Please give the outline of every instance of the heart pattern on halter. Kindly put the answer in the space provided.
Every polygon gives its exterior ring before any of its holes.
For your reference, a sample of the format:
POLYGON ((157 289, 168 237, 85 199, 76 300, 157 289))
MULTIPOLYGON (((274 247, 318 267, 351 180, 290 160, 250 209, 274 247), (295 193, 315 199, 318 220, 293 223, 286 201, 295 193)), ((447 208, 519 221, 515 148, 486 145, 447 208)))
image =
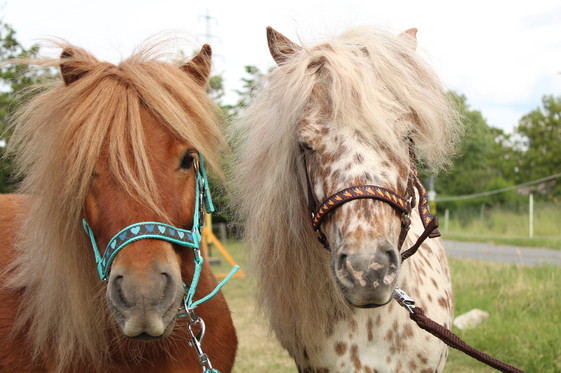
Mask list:
POLYGON ((98 264, 98 270, 101 280, 106 279, 112 262, 115 255, 126 245, 137 240, 149 238, 162 240, 190 248, 197 249, 200 241, 200 232, 197 230, 191 231, 182 229, 162 223, 145 222, 137 223, 127 227, 115 235, 108 243, 102 257, 100 256, 92 234, 87 222, 83 219, 83 224, 86 231, 90 237, 94 246, 94 250, 98 264))
POLYGON ((99 276, 101 280, 106 280, 108 276, 113 259, 122 248, 129 244, 138 240, 147 238, 167 241, 181 246, 188 247, 195 250, 199 250, 199 244, 201 240, 201 231, 204 224, 204 216, 205 212, 212 213, 214 209, 210 193, 208 181, 204 166, 204 157, 199 153, 198 162, 194 168, 196 177, 195 190, 195 206, 193 216, 193 226, 192 230, 187 230, 175 227, 164 223, 151 221, 132 224, 123 229, 110 239, 106 247, 105 251, 102 256, 98 249, 96 240, 92 230, 85 219, 82 220, 83 227, 91 242, 95 257, 99 276))

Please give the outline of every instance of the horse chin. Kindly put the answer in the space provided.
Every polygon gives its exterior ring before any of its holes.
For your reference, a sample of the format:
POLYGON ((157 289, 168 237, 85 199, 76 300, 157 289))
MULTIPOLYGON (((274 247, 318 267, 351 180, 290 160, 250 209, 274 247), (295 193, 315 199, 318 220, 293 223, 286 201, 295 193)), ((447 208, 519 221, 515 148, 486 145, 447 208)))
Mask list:
POLYGON ((171 320, 171 321, 166 328, 163 334, 162 334, 158 336, 153 336, 147 333, 142 333, 138 335, 134 336, 129 336, 124 333, 124 328, 120 325, 121 330, 126 337, 132 340, 145 342, 149 342, 161 340, 167 338, 172 332, 174 328, 175 324, 175 318, 171 320))
POLYGON ((345 298, 348 303, 353 307, 358 308, 369 309, 381 307, 386 305, 391 302, 391 300, 394 298, 390 297, 387 302, 380 304, 372 304, 374 303, 367 304, 351 304, 347 298, 345 298))
POLYGON ((350 286, 349 280, 348 282, 346 278, 341 279, 336 276, 336 282, 340 292, 347 304, 353 307, 367 309, 381 307, 389 303, 393 300, 393 290, 396 286, 397 278, 395 278, 390 282, 375 286, 350 286))
POLYGON ((163 339, 171 335, 174 329, 176 319, 177 311, 182 302, 182 296, 169 307, 167 311, 162 315, 153 314, 147 317, 143 314, 141 316, 122 311, 119 307, 114 306, 108 298, 108 306, 114 318, 117 323, 122 334, 129 339, 139 341, 155 341, 163 339))
POLYGON ((366 295, 364 294, 357 294, 350 292, 343 285, 339 284, 340 290, 347 304, 353 307, 367 309, 381 307, 387 304, 392 301, 393 297, 393 292, 391 292, 380 294, 380 292, 371 293, 366 295))

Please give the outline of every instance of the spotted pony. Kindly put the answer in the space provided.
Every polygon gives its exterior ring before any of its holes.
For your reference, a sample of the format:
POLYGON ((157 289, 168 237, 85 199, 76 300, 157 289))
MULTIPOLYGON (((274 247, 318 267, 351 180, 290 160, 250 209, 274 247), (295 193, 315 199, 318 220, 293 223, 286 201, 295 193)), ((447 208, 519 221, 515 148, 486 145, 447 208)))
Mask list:
POLYGON ((245 236, 257 281, 258 301, 279 341, 293 358, 300 372, 439 372, 443 370, 448 351, 444 343, 417 327, 405 310, 392 300, 395 288, 400 287, 412 296, 430 318, 447 327, 451 325, 453 301, 449 270, 444 250, 438 237, 424 241, 417 253, 402 263, 400 252, 412 246, 425 229, 418 208, 402 211, 398 205, 419 203, 424 196, 423 189, 411 186, 416 177, 416 164, 421 161, 432 172, 447 166, 461 131, 456 114, 435 74, 416 53, 416 29, 397 35, 374 28, 359 28, 312 46, 301 47, 269 27, 267 33, 270 51, 278 66, 264 80, 253 102, 231 129, 230 135, 239 152, 234 171, 237 206, 245 223, 245 236), (341 192, 368 193, 369 188, 373 194, 389 193, 386 201, 372 198, 355 198, 326 213, 321 212, 321 203, 337 202, 329 197, 341 192), (408 218, 411 222, 409 231, 404 235, 402 227, 408 218), (318 233, 329 250, 325 250, 317 239, 318 233), (314 218, 321 218, 321 224, 311 224, 314 218))

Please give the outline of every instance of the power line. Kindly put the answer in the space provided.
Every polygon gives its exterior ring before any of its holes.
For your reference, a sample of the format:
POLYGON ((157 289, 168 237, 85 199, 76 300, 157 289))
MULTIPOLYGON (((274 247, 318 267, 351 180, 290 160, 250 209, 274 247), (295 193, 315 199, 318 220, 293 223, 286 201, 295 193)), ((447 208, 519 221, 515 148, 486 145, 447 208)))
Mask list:
POLYGON ((552 175, 542 178, 528 182, 513 186, 507 187, 502 188, 490 191, 452 197, 436 198, 435 202, 444 202, 468 199, 487 196, 504 192, 517 189, 519 188, 541 183, 561 177, 561 172, 556 174, 552 175))

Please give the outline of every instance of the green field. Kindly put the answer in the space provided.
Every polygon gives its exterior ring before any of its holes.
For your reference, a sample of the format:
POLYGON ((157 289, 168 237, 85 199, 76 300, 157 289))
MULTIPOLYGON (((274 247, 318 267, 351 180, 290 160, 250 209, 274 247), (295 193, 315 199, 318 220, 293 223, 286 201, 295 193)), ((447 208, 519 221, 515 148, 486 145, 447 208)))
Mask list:
POLYGON ((557 203, 547 203, 541 202, 535 204, 533 216, 533 237, 529 238, 530 231, 529 222, 529 210, 526 204, 503 207, 473 206, 453 209, 449 209, 449 220, 447 225, 445 219, 445 211, 439 209, 440 227, 445 239, 481 242, 491 242, 519 246, 548 248, 561 250, 561 206, 557 203))
MULTIPOLYGON (((561 372, 561 299, 558 286, 561 282, 561 268, 550 266, 524 267, 465 260, 450 260, 453 279, 457 315, 475 308, 483 309, 490 313, 490 317, 478 328, 465 331, 453 330, 465 341, 497 358, 528 372, 561 372)), ((240 343, 234 373, 259 372, 275 373, 296 372, 295 365, 269 332, 263 319, 255 310, 254 283, 250 277, 232 279, 223 289, 231 308, 240 343)), ((452 349, 445 372, 493 372, 493 370, 457 351, 452 349)), ((245 263, 242 245, 237 242, 225 246, 243 268, 245 263)), ((228 267, 223 259, 222 264, 212 268, 217 273, 225 273, 228 267)))

